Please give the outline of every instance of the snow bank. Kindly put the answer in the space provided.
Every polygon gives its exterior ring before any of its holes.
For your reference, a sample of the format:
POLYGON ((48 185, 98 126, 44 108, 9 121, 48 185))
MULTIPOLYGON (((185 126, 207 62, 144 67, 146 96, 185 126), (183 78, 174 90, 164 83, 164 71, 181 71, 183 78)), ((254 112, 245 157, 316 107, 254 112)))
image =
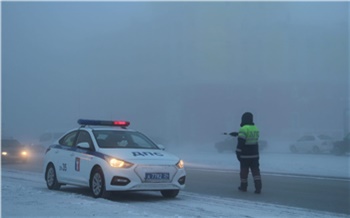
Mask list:
MULTIPOLYGON (((260 154, 260 167, 262 173, 274 173, 291 174, 313 176, 337 177, 344 178, 350 178, 350 155, 339 156, 328 154, 294 154, 289 152, 287 144, 277 148, 273 147, 263 151, 260 154)), ((214 146, 207 145, 199 146, 188 145, 179 148, 174 146, 169 146, 167 150, 177 155, 184 160, 186 167, 196 167, 217 169, 234 170, 239 171, 239 162, 237 161, 235 153, 231 152, 218 153, 214 148, 214 146)))

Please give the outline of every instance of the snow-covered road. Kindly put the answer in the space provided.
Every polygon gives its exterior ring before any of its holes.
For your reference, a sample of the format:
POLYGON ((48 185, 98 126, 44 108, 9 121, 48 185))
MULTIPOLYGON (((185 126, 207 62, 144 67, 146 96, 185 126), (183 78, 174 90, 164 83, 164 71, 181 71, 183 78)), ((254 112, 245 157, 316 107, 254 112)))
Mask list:
POLYGON ((59 191, 52 191, 47 189, 43 177, 41 173, 13 170, 2 168, 2 217, 85 217, 89 216, 100 217, 174 217, 275 217, 317 217, 321 218, 336 217, 348 217, 348 215, 323 212, 263 203, 225 198, 214 196, 201 195, 182 191, 177 198, 171 200, 162 198, 158 192, 147 192, 123 193, 110 199, 95 199, 91 197, 88 189, 68 186, 59 191))
MULTIPOLYGON (((143 192, 121 193, 109 199, 92 199, 89 189, 67 186, 58 191, 52 191, 47 189, 42 173, 18 170, 2 165, 2 183, 2 217, 85 217, 89 216, 100 217, 206 217, 316 217, 324 218, 329 217, 349 217, 349 214, 338 214, 324 212, 251 201, 240 200, 229 198, 192 193, 184 190, 174 199, 164 199, 159 192, 143 192)), ((275 149, 266 151, 261 153, 261 166, 262 174, 270 172, 275 173, 311 176, 334 177, 342 178, 346 180, 350 179, 350 156, 336 156, 328 154, 319 155, 305 154, 292 154, 288 152, 275 149)), ((228 170, 239 170, 239 164, 233 153, 218 153, 213 149, 199 149, 195 148, 177 149, 169 147, 167 150, 181 157, 185 162, 187 167, 210 168, 228 170)))

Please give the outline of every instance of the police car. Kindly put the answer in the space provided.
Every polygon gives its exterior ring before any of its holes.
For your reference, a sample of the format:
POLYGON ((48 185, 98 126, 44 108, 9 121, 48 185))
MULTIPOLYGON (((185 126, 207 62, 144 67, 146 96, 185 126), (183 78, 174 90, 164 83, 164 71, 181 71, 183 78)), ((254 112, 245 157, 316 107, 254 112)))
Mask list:
POLYGON ((92 193, 95 198, 102 197, 107 197, 111 191, 126 191, 147 190, 160 191, 163 196, 169 198, 173 198, 177 196, 180 190, 185 187, 185 182, 186 174, 183 161, 177 157, 164 151, 162 147, 157 145, 142 133, 127 128, 131 122, 125 121, 113 121, 85 120, 79 119, 78 123, 80 127, 72 130, 65 134, 46 150, 44 164, 44 170, 45 178, 48 189, 58 190, 61 186, 66 184, 90 187, 92 193))

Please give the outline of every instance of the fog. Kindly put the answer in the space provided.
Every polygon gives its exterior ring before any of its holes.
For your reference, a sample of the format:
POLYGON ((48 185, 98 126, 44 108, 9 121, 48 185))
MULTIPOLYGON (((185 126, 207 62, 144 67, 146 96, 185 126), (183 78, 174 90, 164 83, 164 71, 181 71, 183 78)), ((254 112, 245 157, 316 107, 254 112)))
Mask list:
POLYGON ((349 131, 349 83, 349 2, 146 2, 1 2, 2 52, 1 111, 2 137, 14 137, 31 140, 37 139, 44 132, 66 131, 77 126, 77 120, 81 118, 110 120, 123 119, 131 122, 130 128, 139 130, 152 137, 160 137, 165 143, 188 144, 212 143, 222 139, 221 132, 238 130, 242 113, 249 111, 254 114, 255 123, 259 126, 262 138, 270 140, 292 139, 306 133, 325 133, 339 138, 349 131))

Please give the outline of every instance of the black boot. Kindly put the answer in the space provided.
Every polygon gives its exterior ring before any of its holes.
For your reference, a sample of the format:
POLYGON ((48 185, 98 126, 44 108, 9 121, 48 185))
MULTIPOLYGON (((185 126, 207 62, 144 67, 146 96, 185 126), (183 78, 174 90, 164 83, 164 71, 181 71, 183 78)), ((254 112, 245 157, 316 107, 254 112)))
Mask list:
POLYGON ((249 184, 245 183, 241 183, 241 184, 238 188, 239 191, 246 192, 247 190, 247 185, 249 184))
POLYGON ((255 190, 256 188, 255 192, 256 194, 260 194, 260 192, 261 194, 262 184, 261 180, 256 180, 254 181, 255 185, 255 190))

